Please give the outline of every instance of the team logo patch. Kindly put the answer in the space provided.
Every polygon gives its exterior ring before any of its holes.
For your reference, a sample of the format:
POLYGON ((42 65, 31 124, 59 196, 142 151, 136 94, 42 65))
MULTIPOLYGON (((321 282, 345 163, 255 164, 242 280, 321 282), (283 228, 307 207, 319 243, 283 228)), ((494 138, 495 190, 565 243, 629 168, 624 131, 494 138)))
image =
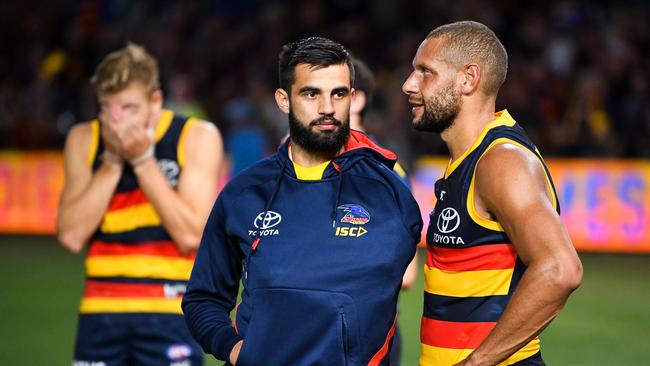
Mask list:
POLYGON ((179 165, 176 161, 168 159, 159 159, 157 162, 160 170, 161 170, 172 187, 176 187, 178 184, 178 179, 180 171, 179 165))
POLYGON ((170 360, 175 361, 179 361, 184 360, 188 358, 192 355, 192 350, 190 346, 186 344, 180 343, 178 344, 173 344, 167 348, 166 354, 170 360))
POLYGON ((443 209, 438 217, 437 222, 437 228, 440 232, 445 234, 450 233, 457 229, 460 224, 460 218, 458 212, 453 208, 449 207, 444 209, 443 209))
POLYGON ((352 204, 343 204, 345 205, 338 206, 336 210, 343 210, 344 214, 340 221, 342 223, 348 223, 356 225, 362 225, 368 223, 370 220, 370 215, 368 211, 360 205, 352 204))
POLYGON ((278 225, 282 221, 282 217, 279 213, 272 211, 268 211, 259 213, 254 221, 254 226, 261 230, 269 229, 278 225))

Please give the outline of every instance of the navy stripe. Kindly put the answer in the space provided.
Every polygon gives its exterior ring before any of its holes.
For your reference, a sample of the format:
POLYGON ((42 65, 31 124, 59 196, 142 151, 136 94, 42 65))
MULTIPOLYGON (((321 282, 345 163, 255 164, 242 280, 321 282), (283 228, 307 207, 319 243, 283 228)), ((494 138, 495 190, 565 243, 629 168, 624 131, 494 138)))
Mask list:
POLYGON ((526 266, 521 260, 519 257, 517 257, 511 281, 510 286, 508 293, 511 295, 516 290, 523 275, 527 267, 526 266))
POLYGON ((537 353, 525 359, 512 364, 512 366, 544 366, 546 365, 542 358, 541 353, 542 352, 537 352, 537 353))
POLYGON ((436 320, 460 322, 495 322, 500 318, 510 298, 508 295, 500 295, 481 297, 467 297, 465 298, 439 295, 424 292, 424 317, 436 320))
POLYGON ((98 232, 93 239, 111 243, 136 244, 152 241, 172 241, 172 239, 162 226, 152 226, 150 227, 142 227, 134 230, 121 233, 104 233, 98 232))
POLYGON ((99 282, 118 283, 133 283, 156 284, 169 284, 173 285, 180 284, 187 284, 188 280, 174 280, 151 278, 142 278, 120 277, 88 277, 85 279, 99 282))

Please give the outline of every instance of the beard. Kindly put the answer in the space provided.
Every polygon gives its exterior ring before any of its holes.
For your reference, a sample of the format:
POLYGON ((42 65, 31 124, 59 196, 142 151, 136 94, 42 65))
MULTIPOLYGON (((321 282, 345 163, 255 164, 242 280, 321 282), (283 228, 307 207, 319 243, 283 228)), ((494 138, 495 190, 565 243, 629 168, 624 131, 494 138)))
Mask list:
POLYGON ((447 85, 429 99, 423 99, 423 113, 420 119, 413 121, 413 125, 416 130, 430 132, 441 133, 452 126, 460 110, 462 103, 460 91, 455 90, 453 81, 447 85))
POLYGON ((289 116, 289 128, 291 141, 297 144, 304 150, 311 154, 328 155, 336 155, 345 145, 349 139, 350 131, 349 119, 342 121, 337 120, 333 117, 324 116, 311 121, 308 126, 304 126, 302 122, 297 119, 290 109, 289 116), (327 120, 332 121, 338 128, 332 131, 318 132, 313 130, 313 127, 322 123, 327 120))

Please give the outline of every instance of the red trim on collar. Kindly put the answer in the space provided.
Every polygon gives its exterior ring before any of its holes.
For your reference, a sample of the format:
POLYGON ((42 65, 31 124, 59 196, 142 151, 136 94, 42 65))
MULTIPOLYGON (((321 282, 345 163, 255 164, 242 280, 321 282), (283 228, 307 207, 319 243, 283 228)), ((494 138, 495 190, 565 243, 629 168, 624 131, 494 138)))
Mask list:
POLYGON ((355 130, 350 130, 350 137, 347 142, 345 148, 345 152, 361 148, 369 148, 374 150, 378 152, 383 156, 388 159, 393 160, 397 160, 397 155, 391 151, 380 146, 376 144, 365 134, 359 131, 355 130))

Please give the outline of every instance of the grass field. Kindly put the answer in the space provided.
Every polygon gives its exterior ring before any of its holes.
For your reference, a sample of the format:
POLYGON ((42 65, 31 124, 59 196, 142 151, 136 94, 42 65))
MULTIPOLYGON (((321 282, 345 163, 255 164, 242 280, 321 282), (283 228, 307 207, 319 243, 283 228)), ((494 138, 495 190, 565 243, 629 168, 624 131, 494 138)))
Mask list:
MULTIPOLYGON (((2 262, 0 269, 0 365, 70 365, 76 323, 76 311, 83 284, 83 257, 69 254, 59 247, 52 237, 0 236, 0 255, 2 262)), ((632 366, 650 364, 650 256, 581 254, 585 269, 583 285, 573 296, 562 314, 542 335, 543 353, 548 365, 632 366)), ((404 366, 416 365, 419 351, 418 334, 419 321, 422 305, 422 276, 412 290, 402 293, 400 322, 404 337, 404 366)), ((211 359, 205 364, 214 366, 220 363, 211 359)))

